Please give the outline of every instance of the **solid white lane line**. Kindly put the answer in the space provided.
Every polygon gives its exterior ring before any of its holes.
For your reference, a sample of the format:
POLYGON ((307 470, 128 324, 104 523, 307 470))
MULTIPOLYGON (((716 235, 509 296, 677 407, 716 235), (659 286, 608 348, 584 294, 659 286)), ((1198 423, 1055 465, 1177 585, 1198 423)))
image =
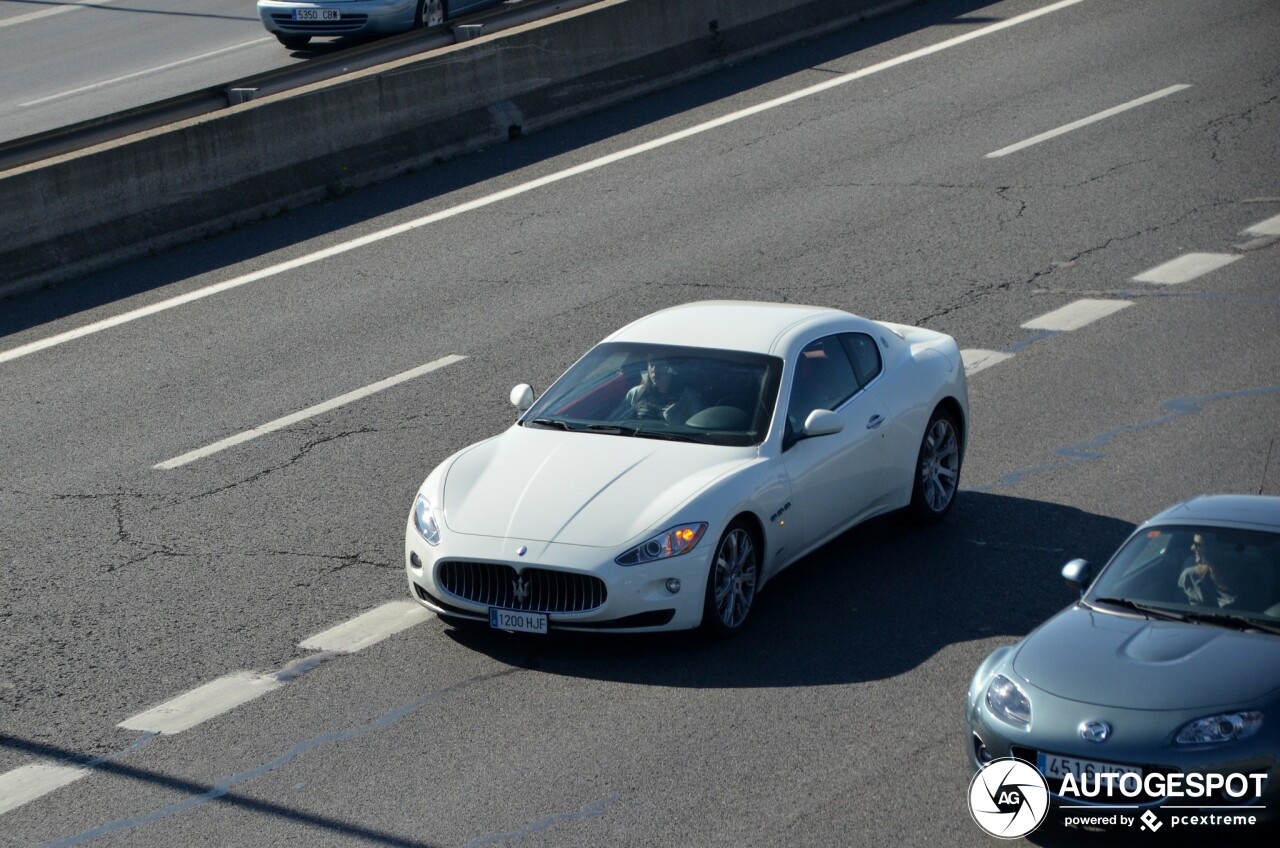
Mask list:
POLYGON ((1055 3, 877 64, 723 116, 642 144, 443 210, 300 257, 68 331, 0 353, 0 364, 29 354, 295 269, 542 188, 548 185, 622 161, 825 91, 946 50, 1080 3, 1085 0, 1060 0, 1055 3))
POLYGON ((286 684, 271 676, 265 676, 250 672, 239 672, 208 683, 118 724, 120 728, 154 732, 161 734, 177 734, 286 684))
POLYGON ((1189 253, 1136 275, 1133 281, 1169 285, 1184 283, 1229 264, 1241 258, 1239 254, 1189 253))
POLYGON ((985 158, 998 158, 1040 143, 1145 104, 1162 98, 1191 87, 1185 84, 1177 84, 1073 122, 988 154, 985 158))
POLYGON ((79 767, 41 763, 36 763, 17 768, 0 776, 0 815, 25 804, 87 775, 89 770, 79 767))
POLYGON ((1280 215, 1273 217, 1253 225, 1246 229, 1243 233, 1247 234, 1262 236, 1275 236, 1280 235, 1280 215))
POLYGON ((463 355, 449 355, 303 410, 267 423, 153 466, 157 470, 169 470, 182 466, 231 447, 324 413, 425 374, 465 359, 463 355))
POLYGON ((965 368, 966 374, 970 376, 992 366, 1012 358, 1012 354, 982 349, 963 349, 961 355, 965 368))
POLYGON ((360 615, 353 619, 309 638, 298 644, 300 648, 338 653, 354 653, 379 642, 395 634, 427 620, 432 614, 426 609, 412 600, 390 602, 360 615))
POLYGON ((193 63, 264 42, 275 41, 274 37, 263 37, 158 66, 144 69, 139 71, 68 90, 33 100, 20 103, 18 107, 29 107, 72 96, 137 78, 193 63))
POLYGON ((113 0, 85 0, 79 3, 69 3, 17 16, 0 21, 0 28, 18 25, 34 20, 75 10, 81 8, 104 5, 115 1, 113 0))
POLYGON ((1022 328, 1063 332, 1074 330, 1133 305, 1132 301, 1081 299, 1023 324, 1022 328))

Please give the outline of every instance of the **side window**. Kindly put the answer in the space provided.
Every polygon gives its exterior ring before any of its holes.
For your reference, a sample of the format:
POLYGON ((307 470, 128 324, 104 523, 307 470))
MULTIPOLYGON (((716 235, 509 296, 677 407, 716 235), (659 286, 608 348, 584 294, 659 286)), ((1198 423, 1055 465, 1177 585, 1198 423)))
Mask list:
POLYGON ((797 361, 788 408, 788 423, 793 431, 798 431, 812 411, 816 409, 834 410, 859 390, 859 383, 843 346, 838 336, 830 336, 811 343, 801 353, 797 361))
POLYGON ((864 387, 880 374, 882 367, 882 361, 878 347, 874 338, 864 333, 849 333, 841 336, 852 363, 860 387, 864 387))

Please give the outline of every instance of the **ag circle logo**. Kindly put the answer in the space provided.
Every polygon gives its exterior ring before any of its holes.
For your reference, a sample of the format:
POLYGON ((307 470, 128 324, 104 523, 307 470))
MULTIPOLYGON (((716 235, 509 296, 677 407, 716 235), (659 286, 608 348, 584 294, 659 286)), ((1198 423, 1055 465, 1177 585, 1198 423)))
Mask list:
POLYGON ((1049 793, 1046 781, 1035 767, 1023 760, 1011 757, 998 759, 986 764, 972 779, 968 796, 970 812, 976 823, 991 836, 1007 839, 1020 838, 1034 831, 1046 818, 1049 808, 1049 793))

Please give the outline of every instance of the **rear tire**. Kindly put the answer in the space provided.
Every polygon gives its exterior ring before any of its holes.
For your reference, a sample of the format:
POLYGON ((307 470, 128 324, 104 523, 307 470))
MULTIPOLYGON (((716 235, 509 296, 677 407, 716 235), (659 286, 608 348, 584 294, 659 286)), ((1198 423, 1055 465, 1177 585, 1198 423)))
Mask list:
POLYGON ((739 632, 745 624, 753 605, 761 575, 761 561, 755 536, 745 521, 737 518, 725 531, 718 543, 710 567, 705 595, 702 628, 706 634, 716 638, 723 638, 739 632))
POLYGON ((962 458, 958 425, 953 414, 940 407, 933 414, 923 436, 914 473, 913 491, 909 509, 915 519, 924 523, 934 523, 943 519, 953 506, 956 498, 962 458))

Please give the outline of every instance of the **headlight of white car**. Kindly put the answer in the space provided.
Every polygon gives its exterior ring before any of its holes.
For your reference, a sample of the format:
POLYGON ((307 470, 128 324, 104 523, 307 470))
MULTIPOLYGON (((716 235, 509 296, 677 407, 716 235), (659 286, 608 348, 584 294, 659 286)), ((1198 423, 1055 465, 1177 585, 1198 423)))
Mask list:
POLYGON ((1262 726, 1264 715, 1259 712, 1238 712, 1211 716, 1195 720, 1182 727, 1175 738, 1175 743, 1184 745, 1227 742, 1245 739, 1255 734, 1262 726))
POLYGON ((704 522, 676 526, 662 532, 616 557, 615 562, 625 566, 636 565, 681 555, 689 552, 696 546, 708 526, 704 522))
POLYGON ((438 545, 440 538, 439 526, 436 520, 430 503, 422 494, 418 494, 415 500, 414 509, 414 523, 421 536, 432 546, 438 545))
POLYGON ((1021 728, 1029 727, 1031 719, 1031 705, 1028 697, 1014 682, 1002 675, 996 675, 988 686, 986 694, 986 704, 992 713, 1003 720, 1021 728))

